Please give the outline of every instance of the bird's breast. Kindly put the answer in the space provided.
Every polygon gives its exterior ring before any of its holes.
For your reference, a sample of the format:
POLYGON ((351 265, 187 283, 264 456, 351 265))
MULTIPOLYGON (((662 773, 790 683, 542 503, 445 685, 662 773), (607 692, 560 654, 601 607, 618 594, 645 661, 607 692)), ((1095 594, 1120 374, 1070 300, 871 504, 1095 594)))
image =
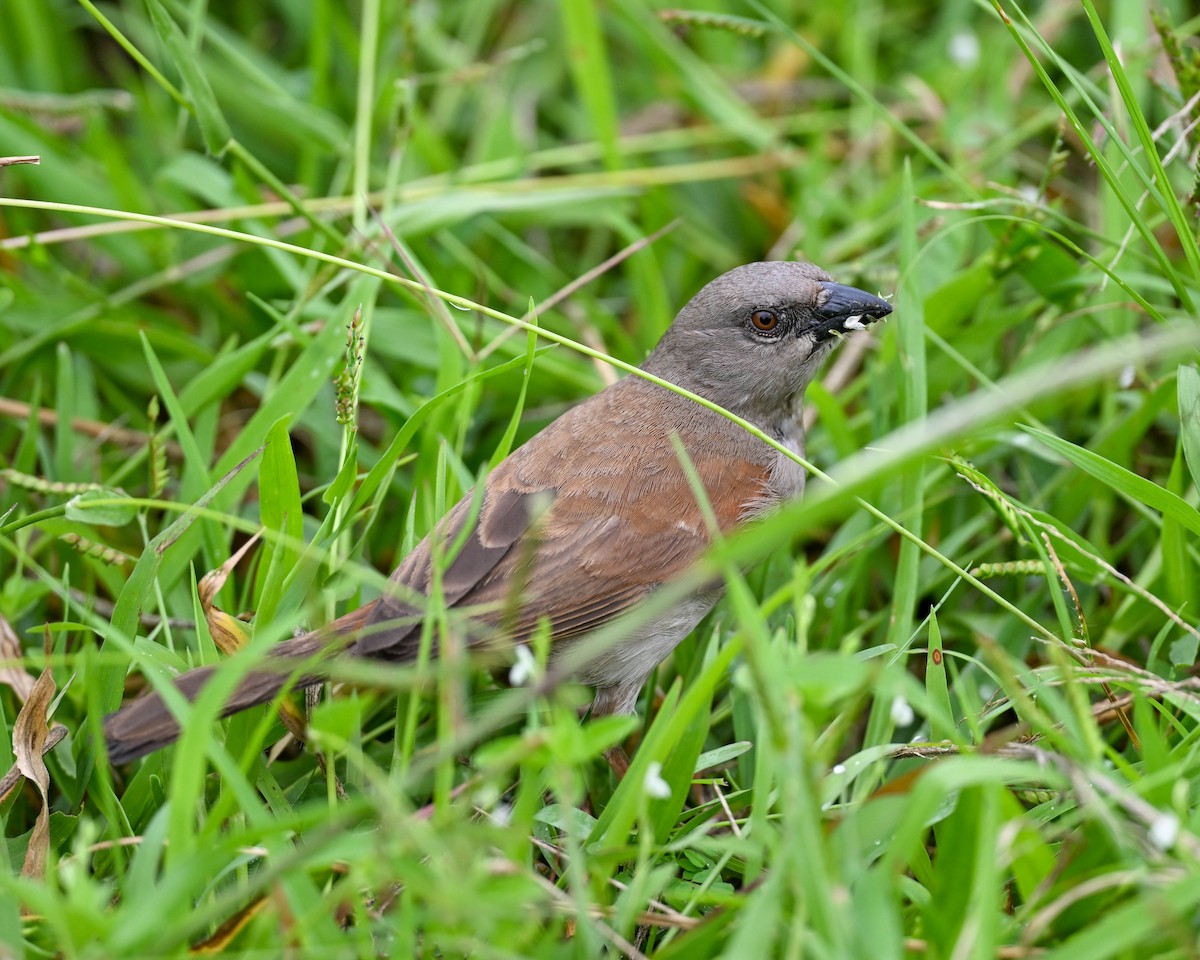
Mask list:
MULTIPOLYGON (((779 451, 775 451, 768 487, 773 498, 779 503, 795 498, 803 492, 806 476, 804 468, 794 460, 779 451)), ((786 449, 801 458, 806 457, 805 438, 802 424, 790 418, 778 430, 773 431, 775 439, 786 449)))

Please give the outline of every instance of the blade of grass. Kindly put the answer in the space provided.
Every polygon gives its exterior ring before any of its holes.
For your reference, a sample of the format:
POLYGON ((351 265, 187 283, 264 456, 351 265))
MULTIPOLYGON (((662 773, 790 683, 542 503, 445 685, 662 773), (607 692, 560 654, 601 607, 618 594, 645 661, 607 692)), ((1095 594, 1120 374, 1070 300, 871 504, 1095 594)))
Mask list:
POLYGON ((277 533, 277 539, 268 538, 262 563, 258 566, 261 578, 255 610, 262 622, 272 623, 283 588, 284 578, 294 570, 301 552, 297 545, 303 542, 303 515, 297 470, 288 429, 291 416, 283 416, 268 431, 264 446, 264 454, 259 463, 259 499, 260 517, 265 529, 277 533))
POLYGON ((232 137, 226 120, 217 103, 195 50, 166 10, 160 0, 146 0, 153 24, 160 38, 181 74, 190 97, 185 107, 195 116, 208 151, 215 156, 219 157, 232 137))
POLYGON ((1092 0, 1081 0, 1094 34, 1101 47, 1104 57, 1150 168, 1150 180, 1158 189, 1156 198, 1173 226, 1176 238, 1190 267, 1194 279, 1200 279, 1200 252, 1194 227, 1180 204, 1158 152, 1155 141, 1140 104, 1134 93, 1124 66, 1109 38, 1092 0))
POLYGON ((1194 534, 1200 535, 1200 512, 1185 500, 1162 487, 1084 448, 1046 432, 1026 425, 1019 425, 1022 430, 1131 501, 1148 506, 1177 522, 1194 534))
POLYGON ((1187 465, 1194 485, 1200 489, 1200 373, 1192 363, 1178 366, 1177 378, 1178 404, 1182 445, 1187 465))
MULTIPOLYGON (((1079 138, 1112 192, 1155 259, 1162 276, 1166 277, 1187 311, 1194 310, 1191 294, 1156 237, 1146 217, 1141 214, 1133 198, 1129 196, 1101 149, 1031 48, 1017 25, 1009 18, 999 0, 993 0, 996 9, 1013 38, 1079 138)), ((1140 176, 1146 189, 1156 196, 1158 202, 1166 210, 1167 203, 1161 197, 1161 190, 1148 179, 1122 139, 1103 111, 1096 106, 1071 68, 1035 30, 1019 7, 1014 7, 1018 12, 1026 29, 1037 39, 1043 52, 1070 80, 1089 107, 1096 122, 1100 124, 1117 147, 1132 170, 1140 176)), ((1169 190, 1169 182, 1163 181, 1162 187, 1169 190)))

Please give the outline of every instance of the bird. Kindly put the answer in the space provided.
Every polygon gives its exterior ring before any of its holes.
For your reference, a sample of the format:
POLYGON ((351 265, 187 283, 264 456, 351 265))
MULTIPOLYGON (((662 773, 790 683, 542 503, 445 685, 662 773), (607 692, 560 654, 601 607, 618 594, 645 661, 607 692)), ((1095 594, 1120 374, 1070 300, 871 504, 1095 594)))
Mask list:
MULTIPOLYGON (((467 646, 518 645, 547 630, 551 666, 585 636, 628 615, 635 606, 685 572, 712 544, 715 527, 722 535, 761 518, 804 492, 805 470, 795 461, 720 413, 636 374, 624 377, 558 417, 488 472, 480 490, 468 492, 398 566, 381 596, 314 631, 276 644, 269 654, 270 668, 249 671, 222 707, 222 717, 272 700, 285 688, 321 684, 320 655, 406 663, 419 657, 425 599, 437 588, 447 609, 470 612, 467 646)), ((888 316, 893 308, 885 299, 837 282, 821 268, 804 261, 765 261, 741 265, 707 283, 680 311, 640 368, 646 373, 683 388, 748 421, 795 455, 805 455, 802 400, 821 363, 846 333, 888 316)), ((631 714, 649 674, 694 628, 721 596, 721 584, 707 583, 652 616, 632 620, 626 633, 574 669, 574 678, 594 688, 591 716, 631 714)), ((150 692, 104 719, 108 756, 113 764, 131 761, 173 742, 181 733, 177 719, 157 692, 150 692)), ((172 682, 184 697, 194 701, 216 668, 206 666, 183 673, 172 682)))

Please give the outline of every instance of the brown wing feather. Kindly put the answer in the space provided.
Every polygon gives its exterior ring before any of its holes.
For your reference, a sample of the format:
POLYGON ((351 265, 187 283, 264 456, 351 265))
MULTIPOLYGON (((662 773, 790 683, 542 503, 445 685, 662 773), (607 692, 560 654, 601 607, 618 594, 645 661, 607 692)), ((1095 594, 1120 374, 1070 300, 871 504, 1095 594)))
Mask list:
MULTIPOLYGON (((503 462, 488 477, 478 517, 470 496, 460 502, 391 576, 394 592, 339 619, 325 629, 278 645, 278 661, 308 659, 329 646, 333 637, 355 638, 346 649, 349 654, 403 661, 416 657, 425 595, 431 589, 435 538, 450 548, 463 541, 440 579, 445 603, 458 608, 472 608, 485 636, 526 640, 542 621, 549 621, 555 639, 574 638, 606 624, 692 564, 711 543, 706 518, 676 454, 673 437, 677 437, 691 456, 718 526, 723 532, 760 509, 771 478, 772 452, 725 418, 633 376, 568 412, 503 462), (706 456, 695 456, 702 439, 706 456)), ((159 696, 152 693, 106 718, 106 733, 113 762, 132 760, 177 738, 178 724, 159 696)), ((249 673, 222 711, 226 715, 272 699, 288 681, 288 670, 249 673)), ((208 668, 179 677, 177 687, 192 700, 212 675, 208 668)), ((298 687, 321 682, 315 673, 298 679, 298 687)))
POLYGON ((528 529, 537 505, 535 494, 500 486, 489 479, 485 486, 484 500, 477 513, 473 495, 465 496, 388 578, 393 592, 381 597, 364 625, 366 629, 354 646, 355 654, 404 661, 416 658, 423 608, 420 598, 429 594, 433 581, 432 573, 435 544, 443 551, 457 550, 441 577, 442 597, 448 606, 458 605, 491 574, 528 529), (473 527, 464 540, 462 531, 473 522, 473 527))
MULTIPOLYGON (((569 412, 508 458, 488 478, 477 524, 442 577, 444 600, 449 606, 476 608, 475 621, 493 630, 503 626, 510 641, 526 640, 543 620, 549 620, 554 637, 572 637, 595 629, 629 609, 656 587, 687 569, 711 543, 707 521, 670 438, 674 432, 690 452, 702 431, 707 457, 690 454, 719 528, 725 532, 745 517, 762 497, 770 474, 770 451, 725 418, 637 378, 630 378, 569 412), (632 391, 649 391, 658 404, 630 403, 632 391), (514 579, 521 582, 519 611, 512 611, 514 579), (551 504, 536 522, 538 499, 551 504), (596 423, 606 424, 604 435, 595 435, 596 423), (628 412, 631 406, 644 414, 636 419, 628 412)), ((423 542, 391 577, 398 596, 381 602, 369 622, 370 633, 356 644, 356 653, 405 660, 415 656, 420 616, 411 596, 429 590, 432 552, 429 540, 423 542)), ((436 534, 452 544, 471 517, 469 496, 453 509, 436 534)))

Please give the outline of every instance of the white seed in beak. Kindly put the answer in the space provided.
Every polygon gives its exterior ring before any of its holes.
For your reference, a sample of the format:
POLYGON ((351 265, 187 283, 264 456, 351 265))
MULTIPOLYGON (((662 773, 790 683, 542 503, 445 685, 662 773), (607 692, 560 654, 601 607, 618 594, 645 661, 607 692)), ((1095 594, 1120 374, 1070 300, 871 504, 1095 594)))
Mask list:
POLYGON ((861 322, 862 315, 858 315, 847 318, 844 322, 844 328, 848 330, 863 330, 867 327, 861 322))

